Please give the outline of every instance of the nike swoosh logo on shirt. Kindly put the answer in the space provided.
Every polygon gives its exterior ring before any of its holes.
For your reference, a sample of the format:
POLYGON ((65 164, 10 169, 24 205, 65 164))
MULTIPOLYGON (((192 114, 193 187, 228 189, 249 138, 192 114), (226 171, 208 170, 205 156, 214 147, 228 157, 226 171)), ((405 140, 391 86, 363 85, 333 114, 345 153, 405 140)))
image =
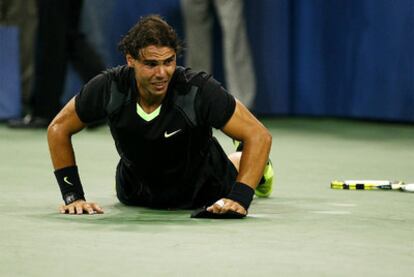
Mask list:
POLYGON ((166 131, 165 130, 164 137, 167 138, 168 138, 176 134, 181 131, 181 129, 177 129, 179 130, 174 131, 170 133, 169 133, 166 131))
POLYGON ((73 186, 73 184, 72 183, 68 181, 68 176, 65 176, 67 177, 63 177, 65 178, 63 179, 65 183, 69 184, 69 185, 73 186))

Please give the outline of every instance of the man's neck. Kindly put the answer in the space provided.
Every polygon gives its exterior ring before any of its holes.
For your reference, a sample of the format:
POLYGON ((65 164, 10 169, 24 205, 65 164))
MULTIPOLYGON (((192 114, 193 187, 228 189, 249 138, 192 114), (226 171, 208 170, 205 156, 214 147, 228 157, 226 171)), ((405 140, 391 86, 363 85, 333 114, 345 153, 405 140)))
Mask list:
POLYGON ((157 97, 144 93, 140 90, 138 88, 138 92, 139 96, 138 99, 138 103, 144 111, 144 112, 148 113, 152 113, 155 110, 161 105, 163 100, 165 96, 165 94, 157 97))
POLYGON ((150 102, 145 100, 141 97, 139 97, 138 102, 138 103, 142 109, 143 109, 145 113, 149 114, 156 110, 161 104, 162 101, 150 102))

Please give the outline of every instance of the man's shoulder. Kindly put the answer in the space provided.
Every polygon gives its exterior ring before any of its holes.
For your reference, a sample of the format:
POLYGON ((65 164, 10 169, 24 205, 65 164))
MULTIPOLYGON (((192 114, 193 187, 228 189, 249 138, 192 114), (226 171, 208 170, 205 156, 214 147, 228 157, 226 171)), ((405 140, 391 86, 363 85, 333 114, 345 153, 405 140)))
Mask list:
POLYGON ((129 77, 129 76, 131 69, 126 65, 120 65, 118 66, 106 69, 103 73, 114 78, 124 78, 129 77))
POLYGON ((177 66, 174 78, 175 78, 175 82, 176 86, 180 88, 183 87, 187 87, 187 88, 192 86, 201 87, 211 78, 211 75, 205 72, 201 71, 196 71, 188 67, 177 66))
POLYGON ((107 69, 102 73, 107 76, 113 80, 117 81, 121 81, 126 79, 129 81, 131 75, 132 69, 126 65, 121 65, 107 69))
POLYGON ((129 67, 126 65, 120 65, 122 66, 118 66, 110 68, 104 71, 102 75, 103 75, 106 80, 111 84, 111 90, 113 90, 114 86, 122 93, 127 93, 129 90, 131 86, 131 76, 133 76, 133 70, 129 67))

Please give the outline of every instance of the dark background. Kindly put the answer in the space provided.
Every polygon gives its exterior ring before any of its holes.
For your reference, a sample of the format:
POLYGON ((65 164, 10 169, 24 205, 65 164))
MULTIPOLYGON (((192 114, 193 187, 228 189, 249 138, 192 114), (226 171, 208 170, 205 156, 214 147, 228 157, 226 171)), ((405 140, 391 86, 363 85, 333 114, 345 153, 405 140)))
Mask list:
MULTIPOLYGON (((257 79, 257 95, 253 111, 260 115, 274 115, 329 116, 410 122, 414 121, 414 1, 410 0, 257 0, 245 2, 245 11, 257 79)), ((124 33, 143 15, 154 13, 160 14, 176 28, 181 38, 185 41, 179 0, 136 1, 132 0, 87 0, 84 7, 83 24, 84 31, 104 57, 108 67, 124 63, 123 57, 116 51, 116 44, 124 33)), ((217 51, 214 56, 214 76, 225 84, 221 61, 221 35, 218 26, 215 43, 217 51)), ((81 85, 72 71, 70 73, 66 87, 65 100, 74 94, 81 85)), ((184 64, 182 58, 178 62, 184 64)))

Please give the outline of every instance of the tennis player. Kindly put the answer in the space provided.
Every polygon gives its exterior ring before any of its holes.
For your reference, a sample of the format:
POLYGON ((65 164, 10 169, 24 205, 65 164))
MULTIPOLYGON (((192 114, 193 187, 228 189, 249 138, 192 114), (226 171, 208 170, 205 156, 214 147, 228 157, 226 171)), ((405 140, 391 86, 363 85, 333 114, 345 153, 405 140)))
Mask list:
POLYGON ((237 100, 222 87, 214 78, 203 72, 197 72, 176 65, 176 58, 181 48, 175 30, 156 14, 142 18, 119 42, 119 49, 125 56, 127 64, 107 70, 89 81, 73 99, 68 102, 48 127, 48 142, 55 173, 65 204, 60 207, 60 213, 83 214, 103 213, 103 209, 96 203, 86 201, 75 159, 70 137, 91 123, 106 119, 112 134, 120 159, 116 171, 116 190, 119 201, 126 205, 160 208, 196 208, 205 206, 210 213, 220 214, 233 213, 246 214, 255 192, 260 196, 268 196, 272 188, 273 171, 268 161, 272 138, 267 129, 237 100), (236 152, 227 156, 212 134, 213 127, 221 130, 230 137, 243 143, 242 152, 236 152), (262 179, 264 171, 268 174, 262 179))

